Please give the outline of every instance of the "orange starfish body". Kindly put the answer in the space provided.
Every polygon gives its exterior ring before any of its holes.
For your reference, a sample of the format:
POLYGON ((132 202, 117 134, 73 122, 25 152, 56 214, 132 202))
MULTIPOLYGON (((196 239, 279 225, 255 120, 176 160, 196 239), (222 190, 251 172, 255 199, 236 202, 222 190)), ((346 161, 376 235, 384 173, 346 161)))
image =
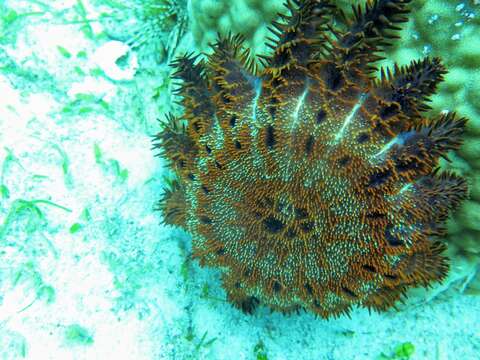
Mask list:
POLYGON ((368 1, 365 7, 354 7, 354 18, 343 18, 343 28, 333 28, 332 17, 339 13, 329 0, 293 0, 286 3, 289 13, 273 26, 272 55, 260 58, 261 66, 253 61, 240 36, 221 37, 206 60, 200 60, 198 56, 186 55, 175 61, 176 77, 183 81, 179 91, 185 111, 181 118, 169 116, 156 140, 156 146, 169 161, 175 175, 159 204, 166 222, 184 228, 193 236, 193 256, 203 265, 221 269, 223 284, 230 302, 245 312, 251 312, 259 302, 277 311, 287 312, 303 308, 325 317, 348 313, 353 304, 381 311, 393 306, 408 288, 442 280, 448 271, 448 259, 441 254, 446 247, 437 237, 445 233, 444 224, 449 212, 468 194, 465 180, 453 174, 438 171, 438 158, 460 145, 466 121, 449 112, 433 118, 426 118, 428 96, 433 95, 446 70, 437 58, 428 58, 382 72, 380 79, 373 78, 374 62, 382 58, 378 54, 394 38, 399 24, 406 21, 409 0, 368 1))

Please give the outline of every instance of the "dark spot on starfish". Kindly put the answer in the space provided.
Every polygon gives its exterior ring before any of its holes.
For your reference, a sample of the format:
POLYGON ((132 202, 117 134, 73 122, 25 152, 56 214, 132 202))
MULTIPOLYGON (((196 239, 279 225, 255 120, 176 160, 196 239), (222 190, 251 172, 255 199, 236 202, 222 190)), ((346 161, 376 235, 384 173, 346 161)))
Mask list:
POLYGON ((366 142, 370 139, 370 136, 366 133, 360 133, 357 138, 357 142, 360 144, 362 144, 366 142))
POLYGON ((234 128, 236 124, 237 120, 238 119, 236 115, 232 115, 230 119, 230 127, 234 128))
POLYGON ((388 180, 392 175, 392 173, 390 169, 383 169, 376 172, 371 175, 367 186, 370 187, 377 187, 383 184, 388 181, 388 180))
POLYGON ((266 132, 265 143, 268 148, 272 149, 276 142, 275 137, 275 130, 273 126, 272 125, 268 125, 266 129, 266 132))
POLYGON ((259 302, 258 298, 257 298, 253 296, 249 296, 251 297, 246 297, 245 299, 241 301, 240 306, 241 310, 245 313, 249 314, 253 313, 257 306, 258 306, 259 302))
POLYGON ((323 109, 321 109, 317 112, 316 117, 316 123, 319 124, 320 124, 326 120, 327 114, 325 110, 323 109))
POLYGON ((309 295, 313 295, 313 290, 312 286, 308 283, 306 283, 305 282, 304 287, 308 293, 309 295))
POLYGON ((398 276, 393 274, 383 274, 384 277, 390 280, 394 281, 398 280, 398 276))
POLYGON ((361 266, 363 267, 362 268, 368 272, 375 273, 377 272, 374 266, 368 265, 369 264, 365 264, 361 266))
POLYGON ((210 224, 212 224, 212 220, 207 216, 200 216, 199 219, 202 224, 212 225, 210 224))
POLYGON ((404 242, 396 235, 392 234, 392 227, 390 226, 388 226, 385 230, 384 234, 385 238, 390 246, 394 247, 403 246, 404 244, 404 242))
POLYGON ((301 223, 299 227, 303 231, 301 232, 308 233, 312 231, 314 227, 314 223, 312 222, 303 222, 305 223, 301 223))
POLYGON ((193 122, 192 126, 193 126, 194 131, 198 133, 200 130, 200 126, 198 122, 193 122))
POLYGON ((383 213, 375 210, 371 210, 373 211, 370 211, 366 214, 367 218, 372 219, 386 219, 386 214, 383 213))
POLYGON ((295 214, 295 218, 298 220, 302 220, 307 218, 308 217, 308 213, 306 209, 302 208, 295 208, 294 210, 295 214))
POLYGON ((228 97, 222 94, 221 97, 222 102, 225 104, 229 104, 231 101, 228 97))
POLYGON ((421 165, 420 165, 416 159, 412 158, 411 158, 407 160, 399 160, 395 162, 395 167, 398 172, 404 172, 419 169, 421 165))
POLYGON ((284 227, 285 226, 283 222, 272 217, 267 217, 263 222, 265 227, 268 232, 273 233, 277 233, 281 231, 284 227))
POLYGON ((305 151, 308 156, 311 152, 312 152, 314 144, 315 139, 313 135, 310 135, 307 139, 305 143, 305 151))
POLYGON ((341 288, 344 293, 353 298, 357 298, 357 295, 351 290, 347 287, 344 286, 341 288))
POLYGON ((390 118, 395 115, 397 115, 400 111, 400 107, 398 103, 394 103, 380 108, 380 117, 384 120, 386 120, 390 118))
POLYGON ((343 167, 350 163, 351 159, 349 156, 345 156, 341 158, 340 158, 338 162, 339 166, 343 167))

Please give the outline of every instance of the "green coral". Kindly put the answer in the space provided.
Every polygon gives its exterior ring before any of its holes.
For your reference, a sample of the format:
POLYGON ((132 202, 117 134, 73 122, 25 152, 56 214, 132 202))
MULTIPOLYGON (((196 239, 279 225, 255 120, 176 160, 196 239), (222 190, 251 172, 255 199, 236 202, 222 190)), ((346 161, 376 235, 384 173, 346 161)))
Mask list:
POLYGON ((242 34, 246 39, 246 43, 253 53, 265 53, 268 49, 264 44, 264 38, 270 34, 267 27, 272 21, 277 18, 277 13, 286 11, 283 5, 284 0, 242 0, 233 2, 229 0, 191 0, 189 7, 189 11, 191 18, 191 30, 196 46, 203 51, 210 51, 208 44, 215 42, 218 33, 225 35, 229 33, 242 34))

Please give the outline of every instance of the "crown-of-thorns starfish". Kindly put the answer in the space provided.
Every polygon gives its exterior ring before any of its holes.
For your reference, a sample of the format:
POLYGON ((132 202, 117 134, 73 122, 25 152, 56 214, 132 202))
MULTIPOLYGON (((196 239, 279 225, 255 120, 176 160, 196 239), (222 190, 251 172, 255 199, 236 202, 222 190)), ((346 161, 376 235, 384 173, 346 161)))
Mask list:
POLYGON ((185 112, 179 119, 169 115, 154 143, 168 160, 175 174, 159 203, 166 223, 182 227, 192 234, 194 256, 203 265, 219 268, 229 301, 245 312, 251 312, 259 302, 283 313, 304 308, 324 317, 337 316, 357 305, 381 311, 393 306, 409 287, 424 286, 443 279, 448 271, 448 259, 442 255, 445 245, 437 238, 445 233, 444 224, 449 212, 468 194, 465 180, 453 174, 438 171, 438 160, 460 144, 466 121, 451 112, 427 118, 429 96, 434 93, 446 70, 438 58, 413 61, 407 66, 381 71, 379 80, 374 77, 375 62, 382 58, 379 53, 397 36, 398 25, 407 20, 409 0, 368 1, 364 7, 353 7, 353 18, 344 17, 330 1, 296 0, 286 2, 289 13, 273 24, 272 55, 261 57, 260 63, 253 61, 240 36, 221 36, 206 60, 188 54, 175 61, 176 77, 182 81, 179 90, 185 112), (342 16, 343 28, 333 28, 333 16, 342 16))

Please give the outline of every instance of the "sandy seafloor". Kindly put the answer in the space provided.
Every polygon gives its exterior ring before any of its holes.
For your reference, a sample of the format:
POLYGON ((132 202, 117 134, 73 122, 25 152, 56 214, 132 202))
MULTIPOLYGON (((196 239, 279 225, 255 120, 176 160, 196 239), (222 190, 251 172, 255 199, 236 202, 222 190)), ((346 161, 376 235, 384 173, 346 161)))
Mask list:
MULTIPOLYGON (((475 273, 476 263, 457 259, 446 285, 418 294, 399 310, 378 314, 359 309, 347 317, 326 321, 305 313, 286 316, 262 308, 253 316, 247 316, 230 306, 219 284, 219 273, 189 260, 190 239, 187 234, 160 224, 162 215, 152 210, 161 192, 164 163, 151 152, 151 136, 159 129, 156 119, 171 108, 169 70, 164 63, 157 66, 149 51, 139 47, 122 58, 124 42, 116 43, 102 22, 88 20, 98 18, 103 10, 98 1, 33 1, 0 1, 2 24, 0 42, 0 154, 2 195, 0 205, 0 359, 337 359, 480 359, 480 298, 462 292, 475 273), (407 343, 410 351, 402 357, 398 348, 407 343)), ((192 39, 187 30, 180 42, 178 51, 192 47, 192 39)), ((128 28, 130 22, 117 22, 128 28)))

